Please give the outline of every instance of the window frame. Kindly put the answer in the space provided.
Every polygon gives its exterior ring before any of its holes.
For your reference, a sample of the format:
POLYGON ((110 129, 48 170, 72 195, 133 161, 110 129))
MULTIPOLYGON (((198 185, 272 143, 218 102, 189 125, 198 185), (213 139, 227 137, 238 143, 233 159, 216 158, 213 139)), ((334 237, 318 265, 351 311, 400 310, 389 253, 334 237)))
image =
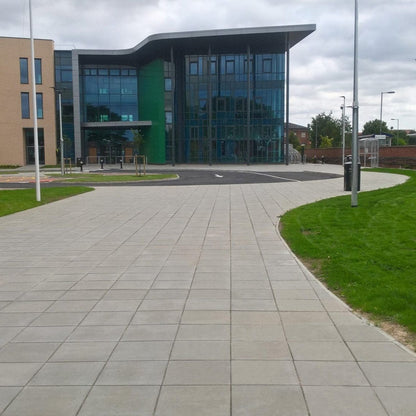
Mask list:
POLYGON ((42 72, 42 59, 40 58, 35 58, 35 75, 36 85, 42 85, 43 81, 42 72))
POLYGON ((26 85, 24 84, 29 84, 29 75, 28 58, 21 57, 19 58, 20 78, 20 84, 26 85), (23 67, 22 68, 22 63, 25 66, 23 67), (23 73, 26 72, 26 74, 23 73), (22 70, 23 68, 23 72, 22 70))
POLYGON ((37 116, 38 119, 42 119, 44 118, 44 114, 43 97, 43 93, 36 93, 37 114, 37 116))
POLYGON ((21 92, 21 118, 24 119, 30 119, 30 100, 29 93, 27 92, 21 92))

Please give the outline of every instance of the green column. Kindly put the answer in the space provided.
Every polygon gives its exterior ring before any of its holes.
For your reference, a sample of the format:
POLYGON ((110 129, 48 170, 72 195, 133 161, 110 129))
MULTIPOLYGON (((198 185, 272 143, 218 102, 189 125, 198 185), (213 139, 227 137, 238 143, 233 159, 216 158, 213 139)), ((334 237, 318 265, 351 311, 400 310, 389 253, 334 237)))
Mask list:
POLYGON ((138 84, 139 119, 143 121, 152 121, 152 127, 141 128, 144 136, 144 153, 147 157, 148 163, 159 164, 166 164, 165 133, 164 84, 164 64, 163 60, 156 60, 140 68, 138 84))

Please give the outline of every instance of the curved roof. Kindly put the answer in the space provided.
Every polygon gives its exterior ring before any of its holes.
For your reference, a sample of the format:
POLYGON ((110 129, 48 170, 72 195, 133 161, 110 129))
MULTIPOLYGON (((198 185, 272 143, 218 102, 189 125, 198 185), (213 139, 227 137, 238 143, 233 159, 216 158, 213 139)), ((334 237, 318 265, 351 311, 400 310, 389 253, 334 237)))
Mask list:
POLYGON ((286 49, 286 42, 292 47, 316 30, 316 24, 306 25, 279 26, 252 28, 244 28, 166 33, 151 35, 132 48, 119 50, 73 50, 80 58, 89 56, 92 61, 104 62, 116 56, 127 61, 147 60, 159 57, 170 59, 170 48, 184 50, 188 54, 207 53, 210 46, 213 53, 231 53, 246 52, 246 45, 250 45, 258 52, 279 51, 283 53, 286 49))

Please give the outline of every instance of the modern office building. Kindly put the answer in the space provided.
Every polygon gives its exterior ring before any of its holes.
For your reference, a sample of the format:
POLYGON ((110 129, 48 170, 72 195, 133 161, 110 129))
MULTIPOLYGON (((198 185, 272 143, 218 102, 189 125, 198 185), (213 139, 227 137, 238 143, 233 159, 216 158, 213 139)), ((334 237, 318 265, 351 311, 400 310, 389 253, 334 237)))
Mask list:
POLYGON ((52 84, 61 95, 65 156, 74 159, 82 158, 86 163, 95 163, 102 159, 106 163, 115 163, 121 158, 128 162, 135 154, 146 155, 149 163, 284 163, 289 150, 284 139, 289 119, 290 49, 315 30, 315 25, 288 26, 200 31, 152 35, 129 50, 89 50, 55 51, 55 80, 52 84))
MULTIPOLYGON (((34 163, 34 136, 33 131, 34 119, 32 89, 33 81, 31 71, 31 53, 30 40, 25 38, 16 38, 0 37, 0 165, 24 165, 34 163)), ((36 97, 37 107, 39 152, 40 164, 56 164, 56 118, 54 93, 54 44, 52 40, 35 40, 35 49, 36 53, 35 64, 36 97)))

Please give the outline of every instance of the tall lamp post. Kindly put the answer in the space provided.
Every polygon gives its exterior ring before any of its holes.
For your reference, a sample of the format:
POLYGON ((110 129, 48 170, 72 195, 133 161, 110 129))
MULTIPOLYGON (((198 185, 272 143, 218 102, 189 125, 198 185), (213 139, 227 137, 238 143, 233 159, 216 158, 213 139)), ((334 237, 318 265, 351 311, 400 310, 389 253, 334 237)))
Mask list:
POLYGON ((340 96, 340 98, 343 98, 343 104, 341 108, 342 110, 342 165, 344 165, 345 155, 345 100, 346 100, 345 96, 340 96))
POLYGON ((392 121, 396 121, 397 122, 396 137, 396 145, 398 145, 398 141, 399 137, 398 138, 399 132, 399 119, 393 118, 391 118, 392 121))
POLYGON ((355 0, 355 8, 354 39, 354 59, 353 82, 353 106, 352 129, 352 172, 351 195, 351 207, 358 207, 358 117, 359 113, 358 94, 358 0, 355 0))
POLYGON ((381 96, 380 111, 380 129, 379 133, 381 136, 382 132, 382 120, 383 102, 383 95, 386 94, 393 94, 396 92, 394 91, 384 91, 386 92, 381 92, 381 96))
POLYGON ((65 175, 64 154, 64 142, 63 138, 62 117, 62 91, 54 87, 50 88, 54 89, 55 93, 58 93, 58 98, 59 120, 59 129, 60 151, 60 157, 61 171, 61 175, 65 175))
POLYGON ((34 40, 33 36, 32 19, 32 13, 31 0, 29 0, 29 8, 30 30, 31 56, 32 87, 33 116, 34 122, 34 146, 35 168, 35 181, 36 197, 36 201, 41 201, 40 177, 39 160, 39 152, 38 129, 38 124, 37 117, 38 119, 37 108, 36 83, 35 63, 34 40))

